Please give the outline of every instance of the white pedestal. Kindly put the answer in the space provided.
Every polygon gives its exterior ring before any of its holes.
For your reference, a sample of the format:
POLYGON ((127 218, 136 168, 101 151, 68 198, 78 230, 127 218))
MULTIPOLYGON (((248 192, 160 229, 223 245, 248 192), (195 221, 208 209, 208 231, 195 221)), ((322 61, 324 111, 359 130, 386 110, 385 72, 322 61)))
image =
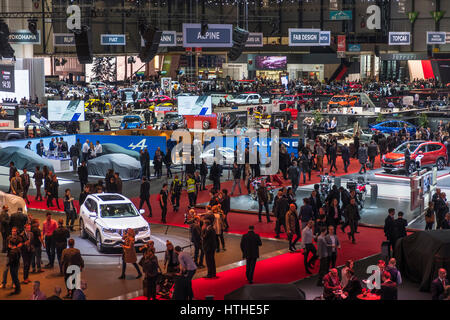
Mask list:
POLYGON ((55 172, 67 172, 72 170, 70 164, 71 160, 69 159, 51 159, 47 158, 48 161, 50 161, 54 168, 55 172))

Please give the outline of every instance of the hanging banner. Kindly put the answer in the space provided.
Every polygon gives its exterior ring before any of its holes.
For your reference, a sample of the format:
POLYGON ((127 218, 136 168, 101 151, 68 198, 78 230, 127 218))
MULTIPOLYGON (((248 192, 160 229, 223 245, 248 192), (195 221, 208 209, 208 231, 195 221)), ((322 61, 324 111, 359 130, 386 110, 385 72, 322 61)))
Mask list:
POLYGON ((346 50, 346 36, 344 35, 338 35, 338 39, 337 52, 345 52, 346 50))
POLYGON ((329 19, 332 20, 352 20, 352 11, 350 10, 331 10, 333 11, 329 11, 329 19))
POLYGON ((12 32, 11 32, 9 36, 9 43, 14 44, 30 44, 37 45, 41 44, 41 34, 39 29, 36 34, 31 33, 29 30, 17 30, 12 32))
POLYGON ((446 44, 446 32, 427 32, 427 44, 431 45, 434 44, 446 44))
POLYGON ((10 92, 14 93, 15 91, 14 69, 14 65, 4 65, 0 64, 0 92, 10 92))
POLYGON ((410 32, 389 32, 389 45, 410 45, 411 41, 411 36, 410 32))
POLYGON ((348 44, 348 51, 351 52, 360 52, 361 50, 361 45, 359 44, 348 44))
POLYGON ((126 38, 124 34, 101 34, 101 45, 105 45, 112 46, 110 45, 125 46, 126 44, 126 38))
POLYGON ((248 47, 263 47, 263 33, 249 33, 249 35, 245 46, 248 47))
POLYGON ((233 43, 232 39, 233 29, 232 24, 208 24, 208 28, 204 35, 202 35, 201 24, 183 24, 183 47, 209 47, 218 48, 232 47, 233 43))
POLYGON ((445 11, 431 11, 430 13, 433 18, 434 19, 436 23, 440 21, 444 15, 445 13, 445 11))
POLYGON ((74 46, 75 46, 75 37, 73 33, 55 33, 53 36, 53 43, 55 47, 74 46))
POLYGON ((414 23, 417 18, 419 14, 419 12, 408 12, 407 15, 410 22, 410 23, 414 23))

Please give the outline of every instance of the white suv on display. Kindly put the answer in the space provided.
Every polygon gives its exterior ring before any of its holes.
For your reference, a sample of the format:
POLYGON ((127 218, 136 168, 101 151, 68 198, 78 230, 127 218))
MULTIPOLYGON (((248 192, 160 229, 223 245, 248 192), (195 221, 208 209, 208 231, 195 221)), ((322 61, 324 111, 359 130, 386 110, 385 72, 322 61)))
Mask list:
POLYGON ((150 240, 150 227, 148 223, 141 215, 146 211, 142 210, 138 211, 132 202, 121 194, 105 193, 89 195, 81 206, 80 211, 80 221, 81 237, 86 238, 91 237, 96 240, 97 250, 102 253, 106 247, 119 247, 123 242, 122 237, 128 228, 134 229, 136 238, 135 239, 136 246, 141 246, 150 240))

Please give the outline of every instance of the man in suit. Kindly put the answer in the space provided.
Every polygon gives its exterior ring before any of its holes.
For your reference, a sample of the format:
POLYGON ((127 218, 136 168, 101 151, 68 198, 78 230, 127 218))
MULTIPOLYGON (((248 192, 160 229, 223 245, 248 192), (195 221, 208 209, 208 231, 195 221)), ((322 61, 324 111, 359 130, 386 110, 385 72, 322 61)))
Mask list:
POLYGON ((20 235, 23 231, 24 231, 26 223, 28 222, 28 217, 25 213, 24 215, 22 208, 18 208, 16 213, 11 214, 10 219, 10 229, 14 228, 14 226, 17 230, 20 235))
MULTIPOLYGON (((70 246, 62 251, 61 260, 61 266, 64 274, 64 278, 66 285, 67 283, 67 279, 71 275, 67 273, 68 266, 75 265, 79 267, 81 272, 83 270, 84 266, 84 261, 82 257, 79 249, 74 248, 75 240, 71 238, 71 239, 68 240, 68 246, 70 246)), ((73 295, 72 294, 71 290, 68 289, 68 293, 65 298, 69 298, 73 295)))
POLYGON ((302 243, 305 247, 303 255, 304 255, 304 263, 305 269, 308 274, 312 274, 312 272, 308 269, 314 267, 315 262, 318 258, 316 249, 313 243, 314 236, 313 232, 314 222, 313 220, 310 220, 306 226, 302 231, 302 243), (313 253, 313 257, 308 261, 309 253, 313 253))
POLYGON ((249 226, 248 233, 242 236, 240 246, 243 254, 243 258, 246 259, 246 276, 249 283, 252 284, 253 282, 253 277, 257 259, 259 258, 259 247, 262 246, 262 243, 259 235, 254 232, 254 226, 249 226))
POLYGON ((317 286, 321 286, 323 285, 322 280, 323 278, 327 273, 329 269, 328 250, 328 248, 326 240, 326 235, 327 229, 326 227, 322 227, 320 231, 320 235, 318 236, 317 241, 318 246, 317 247, 318 255, 320 263, 319 274, 318 279, 317 286))
POLYGON ((409 168, 411 160, 411 157, 410 144, 408 143, 404 153, 405 163, 405 175, 408 176, 409 176, 409 168))
POLYGON ((41 193, 41 189, 40 189, 43 183, 44 176, 42 171, 40 171, 40 166, 36 166, 36 168, 33 178, 35 182, 36 190, 36 195, 35 200, 38 201, 43 201, 42 195, 41 193))
POLYGON ((350 164, 350 152, 348 147, 347 144, 344 144, 341 149, 341 154, 343 162, 345 174, 346 173, 348 172, 348 167, 350 164))
POLYGON ((438 277, 432 281, 430 289, 432 296, 432 300, 442 300, 445 287, 449 285, 449 281, 446 279, 447 273, 445 269, 441 267, 438 271, 438 277))
POLYGON ((142 177, 142 182, 140 188, 140 202, 139 209, 140 211, 142 207, 145 201, 146 205, 147 204, 149 212, 149 216, 152 217, 152 210, 149 199, 150 199, 150 184, 145 176, 142 177))
POLYGON ((291 183, 294 194, 295 194, 298 187, 300 175, 300 171, 297 165, 297 161, 293 161, 292 165, 289 167, 288 172, 288 177, 290 181, 291 179, 291 183))
POLYGON ((398 293, 397 284, 393 281, 391 279, 391 275, 389 272, 385 271, 384 273, 383 271, 381 278, 383 282, 381 285, 381 289, 379 291, 380 296, 381 294, 381 299, 379 300, 398 300, 398 293))
POLYGON ((332 268, 323 278, 323 284, 324 288, 323 292, 323 296, 325 300, 332 300, 336 299, 336 295, 334 292, 337 290, 343 289, 340 283, 338 272, 336 268, 332 268))
POLYGON ((337 171, 336 163, 337 155, 337 146, 335 142, 333 142, 329 149, 330 163, 330 173, 334 172, 333 171, 333 168, 335 168, 336 173, 337 171))
POLYGON ((80 182, 80 189, 83 190, 85 185, 88 183, 88 171, 85 160, 83 160, 81 166, 78 167, 78 175, 80 182))
POLYGON ((281 230, 281 226, 283 226, 285 233, 286 231, 286 222, 285 217, 286 213, 289 209, 289 202, 286 196, 284 195, 282 190, 279 190, 278 192, 276 201, 274 201, 274 210, 273 208, 276 218, 276 227, 275 225, 276 238, 279 238, 281 230))
POLYGON ((23 173, 20 177, 22 182, 23 192, 23 198, 29 206, 30 203, 28 199, 27 194, 29 190, 30 184, 30 177, 28 173, 26 168, 23 169, 23 173))
MULTIPOLYGON (((390 248, 394 249, 395 229, 395 220, 394 218, 395 214, 395 210, 394 208, 390 208, 389 210, 388 208, 388 215, 385 220, 384 229, 384 233, 386 237, 389 242, 389 248, 390 248)), ((389 251, 389 255, 390 257, 390 253, 389 251)))
POLYGON ((42 138, 39 143, 36 146, 36 151, 38 155, 42 157, 44 152, 45 147, 42 138))
POLYGON ((216 276, 215 253, 217 248, 217 244, 216 233, 213 227, 211 222, 209 220, 205 220, 204 227, 202 231, 202 240, 203 248, 205 255, 205 259, 208 271, 206 278, 213 278, 216 276))

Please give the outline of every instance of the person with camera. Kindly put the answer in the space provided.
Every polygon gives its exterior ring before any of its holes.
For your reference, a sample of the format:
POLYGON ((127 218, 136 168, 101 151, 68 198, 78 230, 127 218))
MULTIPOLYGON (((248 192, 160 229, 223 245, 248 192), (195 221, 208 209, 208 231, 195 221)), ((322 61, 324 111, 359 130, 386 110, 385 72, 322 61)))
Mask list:
POLYGON ((136 269, 138 273, 137 279, 141 278, 142 274, 137 263, 137 258, 134 244, 135 242, 135 234, 134 229, 128 228, 122 238, 124 242, 121 246, 123 250, 122 261, 122 273, 119 279, 125 279, 126 265, 127 263, 131 263, 136 269))

